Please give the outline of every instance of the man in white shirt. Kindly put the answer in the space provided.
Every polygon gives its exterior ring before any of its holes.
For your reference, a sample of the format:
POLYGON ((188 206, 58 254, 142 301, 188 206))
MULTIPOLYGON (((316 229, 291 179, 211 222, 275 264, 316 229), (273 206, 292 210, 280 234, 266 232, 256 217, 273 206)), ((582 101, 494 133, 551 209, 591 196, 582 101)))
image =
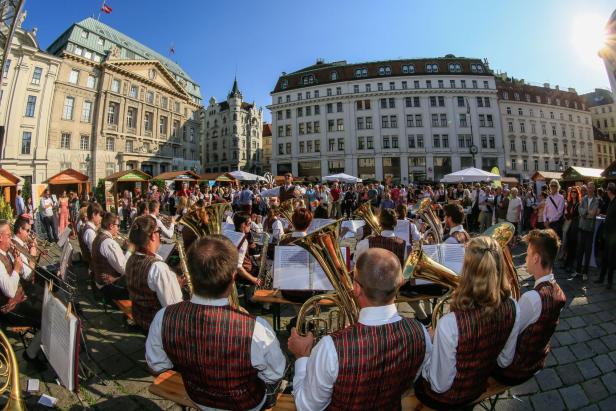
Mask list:
POLYGON ((368 249, 376 247, 386 249, 394 253, 398 258, 401 265, 404 263, 406 256, 406 244, 405 240, 396 237, 394 231, 397 224, 397 219, 393 210, 389 209, 383 209, 379 214, 379 223, 382 229, 381 235, 375 235, 364 239, 358 242, 355 251, 354 259, 357 261, 360 255, 368 249))
POLYGON ((35 268, 36 261, 34 261, 33 256, 35 259, 38 253, 36 246, 28 247, 28 243, 31 231, 31 225, 29 220, 22 217, 18 217, 14 224, 13 230, 14 232, 13 241, 18 244, 23 251, 27 250, 28 254, 20 251, 20 256, 23 263, 23 268, 19 274, 25 281, 30 279, 35 268))
POLYGON ((42 223, 47 235, 49 242, 58 242, 58 237, 57 233, 55 229, 54 216, 54 204, 53 200, 50 196, 50 192, 49 189, 46 189, 43 194, 40 200, 40 208, 42 223))
POLYGON ((505 368, 497 368, 495 372, 495 378, 507 385, 518 385, 531 378, 535 373, 543 368, 550 349, 550 340, 558 324, 560 312, 566 303, 566 296, 555 280, 552 270, 560 244, 557 234, 551 229, 545 230, 533 230, 524 238, 528 243, 526 262, 527 271, 535 278, 535 287, 521 296, 518 302, 520 312, 519 335, 513 360, 511 364, 505 368))
POLYGON ((156 221, 162 235, 169 239, 173 239, 174 237, 175 216, 169 217, 171 222, 168 228, 161 220, 159 216, 160 206, 160 202, 156 200, 152 200, 148 202, 148 207, 150 216, 153 216, 156 221))
POLYGON ((129 257, 126 268, 126 280, 129 296, 132 303, 132 313, 136 324, 147 333, 155 313, 163 307, 183 301, 182 291, 177 276, 156 252, 160 246, 160 230, 155 220, 149 216, 142 216, 135 219, 128 241, 135 245, 136 252, 129 257))
POLYGON ((234 213, 233 220, 235 231, 244 234, 243 238, 237 246, 238 254, 237 271, 239 276, 244 280, 255 285, 260 285, 259 279, 255 275, 254 268, 249 253, 249 247, 250 245, 247 237, 250 232, 251 226, 251 220, 248 214, 241 212, 239 213, 234 213))
POLYGON ((449 226, 449 233, 444 236, 444 243, 451 244, 466 244, 470 239, 470 237, 464 229, 462 224, 464 216, 464 211, 461 205, 456 203, 452 203, 444 206, 445 218, 445 223, 448 228, 449 226))
POLYGON ((100 225, 102 220, 103 210, 99 203, 90 203, 87 208, 87 223, 81 226, 78 234, 78 238, 82 260, 89 265, 91 261, 91 255, 92 245, 97 233, 98 228, 100 225))
POLYGON ((181 374, 188 396, 203 410, 225 410, 238 409, 254 411, 271 406, 271 399, 275 400, 275 386, 283 377, 286 361, 274 332, 266 320, 230 307, 228 301, 236 275, 238 254, 236 248, 228 239, 218 236, 207 236, 197 241, 188 252, 188 262, 193 284, 193 296, 190 300, 163 308, 156 315, 150 327, 146 345, 146 360, 152 371, 158 374, 169 369, 174 369, 181 374))
POLYGON ((512 188, 510 193, 511 197, 509 201, 507 213, 507 221, 513 224, 515 228, 515 232, 517 232, 519 223, 520 222, 523 208, 521 199, 518 195, 518 188, 512 188))
POLYGON ((126 286, 126 279, 125 275, 126 263, 126 259, 120 244, 113 238, 118 236, 119 232, 119 219, 116 214, 107 212, 102 216, 101 227, 92 244, 91 253, 91 262, 90 267, 94 275, 95 286, 103 293, 108 300, 124 300, 128 299, 128 292, 126 286))
POLYGON ((280 202, 281 203, 292 198, 298 198, 303 194, 302 191, 305 193, 305 189, 301 189, 297 186, 292 184, 293 182, 293 175, 290 173, 286 173, 284 185, 276 187, 261 191, 259 194, 262 197, 278 197, 280 202))
POLYGON ((311 333, 302 338, 294 328, 288 342, 288 348, 296 357, 293 393, 297 410, 321 410, 330 406, 335 409, 399 409, 402 395, 419 375, 422 367, 431 352, 430 338, 424 326, 412 319, 400 317, 396 309, 395 298, 398 289, 402 282, 401 268, 397 257, 389 251, 376 248, 362 253, 357 262, 353 290, 354 297, 361 308, 358 323, 322 338, 312 350, 314 339, 311 333))

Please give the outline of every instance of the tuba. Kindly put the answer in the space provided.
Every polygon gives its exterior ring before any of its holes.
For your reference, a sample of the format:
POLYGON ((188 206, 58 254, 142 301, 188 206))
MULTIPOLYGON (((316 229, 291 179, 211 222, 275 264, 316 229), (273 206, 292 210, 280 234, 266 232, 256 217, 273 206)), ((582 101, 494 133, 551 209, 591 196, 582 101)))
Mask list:
POLYGON ((19 366, 13 349, 5 334, 0 330, 0 377, 7 379, 0 385, 0 393, 4 393, 9 389, 8 400, 4 408, 5 411, 19 411, 26 410, 25 404, 21 396, 19 376, 19 366))
POLYGON ((428 227, 424 234, 424 238, 432 237, 435 244, 443 243, 443 227, 440 220, 432 208, 432 201, 426 197, 418 203, 412 208, 412 211, 415 215, 426 223, 428 227))
POLYGON ((292 218, 294 211, 298 208, 297 205, 298 200, 293 198, 283 202, 279 205, 277 210, 278 214, 288 221, 290 226, 292 224, 292 218))
POLYGON ((369 201, 362 203, 354 212, 354 217, 357 217, 365 221, 366 224, 371 228, 372 232, 376 235, 380 235, 382 231, 379 221, 369 201))
POLYGON ((338 234, 340 225, 342 220, 338 220, 319 229, 304 237, 298 238, 290 244, 306 249, 316 260, 320 265, 334 288, 334 292, 314 296, 307 300, 301 307, 297 317, 297 330, 300 335, 306 335, 310 330, 318 338, 357 322, 359 314, 359 306, 353 293, 353 280, 340 250, 338 234), (330 306, 325 318, 321 309, 326 306, 330 306))
POLYGON ((200 238, 206 235, 222 234, 222 224, 225 219, 225 214, 230 208, 229 203, 215 203, 210 205, 199 208, 197 207, 191 207, 187 213, 180 219, 179 224, 193 231, 197 238, 200 238), (204 221, 202 213, 207 213, 207 223, 204 221))
POLYGON ((273 277, 271 273, 267 268, 267 252, 270 245, 270 238, 269 234, 264 232, 262 235, 263 236, 261 254, 261 259, 259 269, 258 277, 257 277, 260 281, 260 285, 255 288, 258 290, 271 290, 273 287, 273 277))
POLYGON ((511 295, 515 300, 519 300, 521 293, 517 271, 514 264, 512 255, 508 245, 515 234, 515 227, 510 222, 501 222, 503 223, 498 223, 488 228, 482 235, 490 237, 500 244, 504 259, 506 272, 505 275, 509 281, 511 288, 511 295))

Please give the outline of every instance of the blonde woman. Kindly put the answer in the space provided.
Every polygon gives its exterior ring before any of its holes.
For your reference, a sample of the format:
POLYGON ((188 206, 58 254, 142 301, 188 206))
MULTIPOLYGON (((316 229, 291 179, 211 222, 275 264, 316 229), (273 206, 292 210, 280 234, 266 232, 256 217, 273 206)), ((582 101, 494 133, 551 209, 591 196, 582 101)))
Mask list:
POLYGON ((416 395, 427 406, 438 409, 450 409, 469 404, 485 391, 488 377, 497 366, 507 367, 513 360, 519 327, 519 309, 517 303, 511 298, 510 285, 504 274, 505 268, 502 250, 496 241, 488 237, 475 237, 467 245, 459 286, 452 295, 450 307, 451 311, 439 320, 434 337, 432 354, 415 386, 416 395))

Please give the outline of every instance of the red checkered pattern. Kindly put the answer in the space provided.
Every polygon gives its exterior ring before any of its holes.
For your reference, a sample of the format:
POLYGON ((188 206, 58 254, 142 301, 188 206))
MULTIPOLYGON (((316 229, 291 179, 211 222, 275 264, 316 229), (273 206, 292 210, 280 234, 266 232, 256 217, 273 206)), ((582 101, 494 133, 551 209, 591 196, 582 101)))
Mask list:
POLYGON ((96 236, 92 244, 90 267, 94 275, 96 283, 103 285, 111 284, 115 279, 120 278, 122 274, 116 271, 109 262, 106 257, 102 255, 100 248, 104 240, 108 239, 112 239, 112 237, 105 233, 100 231, 96 236))
POLYGON ((331 335, 338 355, 339 373, 333 388, 332 399, 328 410, 401 410, 401 395, 411 387, 425 357, 425 335, 422 327, 416 320, 404 318, 400 321, 380 326, 366 326, 359 323, 331 335))
POLYGON ((531 378, 536 372, 544 367, 547 356, 550 350, 550 340, 559 322, 559 315, 566 302, 565 294, 556 282, 543 282, 534 287, 541 299, 542 308, 538 320, 523 331, 518 338, 515 355, 512 364, 504 369, 496 368, 494 377, 507 384, 517 385, 531 378))
POLYGON ((176 368, 181 374, 189 396, 195 403, 218 409, 233 410, 244 410, 256 407, 262 400, 265 394, 265 383, 258 378, 257 371, 251 364, 251 345, 255 322, 255 317, 238 311, 227 306, 221 307, 200 305, 189 302, 183 302, 166 307, 162 325, 162 334, 163 348, 176 368))
POLYGON ((94 230, 87 224, 83 224, 79 232, 78 237, 79 247, 80 245, 81 256, 83 260, 86 264, 89 264, 91 260, 91 256, 90 251, 85 241, 85 234, 87 230, 94 230))
POLYGON ((157 296, 155 292, 150 289, 147 282, 149 271, 152 265, 157 259, 153 256, 141 254, 132 254, 127 261, 126 270, 127 288, 132 305, 132 313, 134 321, 145 331, 148 331, 151 323, 157 311, 162 308, 157 296))
MULTIPOLYGON (((15 296, 11 298, 9 298, 2 293, 0 293, 0 313, 5 314, 10 312, 14 310, 17 305, 25 300, 26 298, 25 294, 21 285, 19 283, 15 296)), ((0 261, 4 265, 9 276, 13 273, 13 265, 9 257, 4 255, 0 254, 0 261)))
POLYGON ((397 237, 392 237, 374 236, 369 238, 369 248, 382 248, 390 251, 394 253, 398 258, 402 267, 404 263, 405 251, 405 241, 397 237))
POLYGON ((433 392, 429 383, 421 377, 418 381, 415 390, 418 398, 432 408, 447 408, 467 404, 479 397, 486 389, 488 377, 497 366, 497 357, 504 347, 513 327, 515 320, 515 303, 508 297, 491 317, 485 316, 480 308, 466 311, 455 311, 458 331, 458 341, 456 355, 456 375, 450 389, 442 394, 433 392))

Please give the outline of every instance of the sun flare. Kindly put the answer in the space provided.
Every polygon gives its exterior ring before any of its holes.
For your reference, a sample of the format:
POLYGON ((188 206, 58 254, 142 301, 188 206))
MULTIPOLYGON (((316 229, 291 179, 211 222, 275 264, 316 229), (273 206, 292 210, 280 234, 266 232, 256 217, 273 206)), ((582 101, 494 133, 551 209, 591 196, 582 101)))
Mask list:
POLYGON ((594 61, 595 58, 598 58, 598 52, 605 46, 606 38, 605 26, 606 22, 605 16, 597 14, 585 13, 587 14, 581 14, 575 17, 572 23, 571 34, 571 42, 574 49, 575 49, 581 60, 588 62, 594 61))

